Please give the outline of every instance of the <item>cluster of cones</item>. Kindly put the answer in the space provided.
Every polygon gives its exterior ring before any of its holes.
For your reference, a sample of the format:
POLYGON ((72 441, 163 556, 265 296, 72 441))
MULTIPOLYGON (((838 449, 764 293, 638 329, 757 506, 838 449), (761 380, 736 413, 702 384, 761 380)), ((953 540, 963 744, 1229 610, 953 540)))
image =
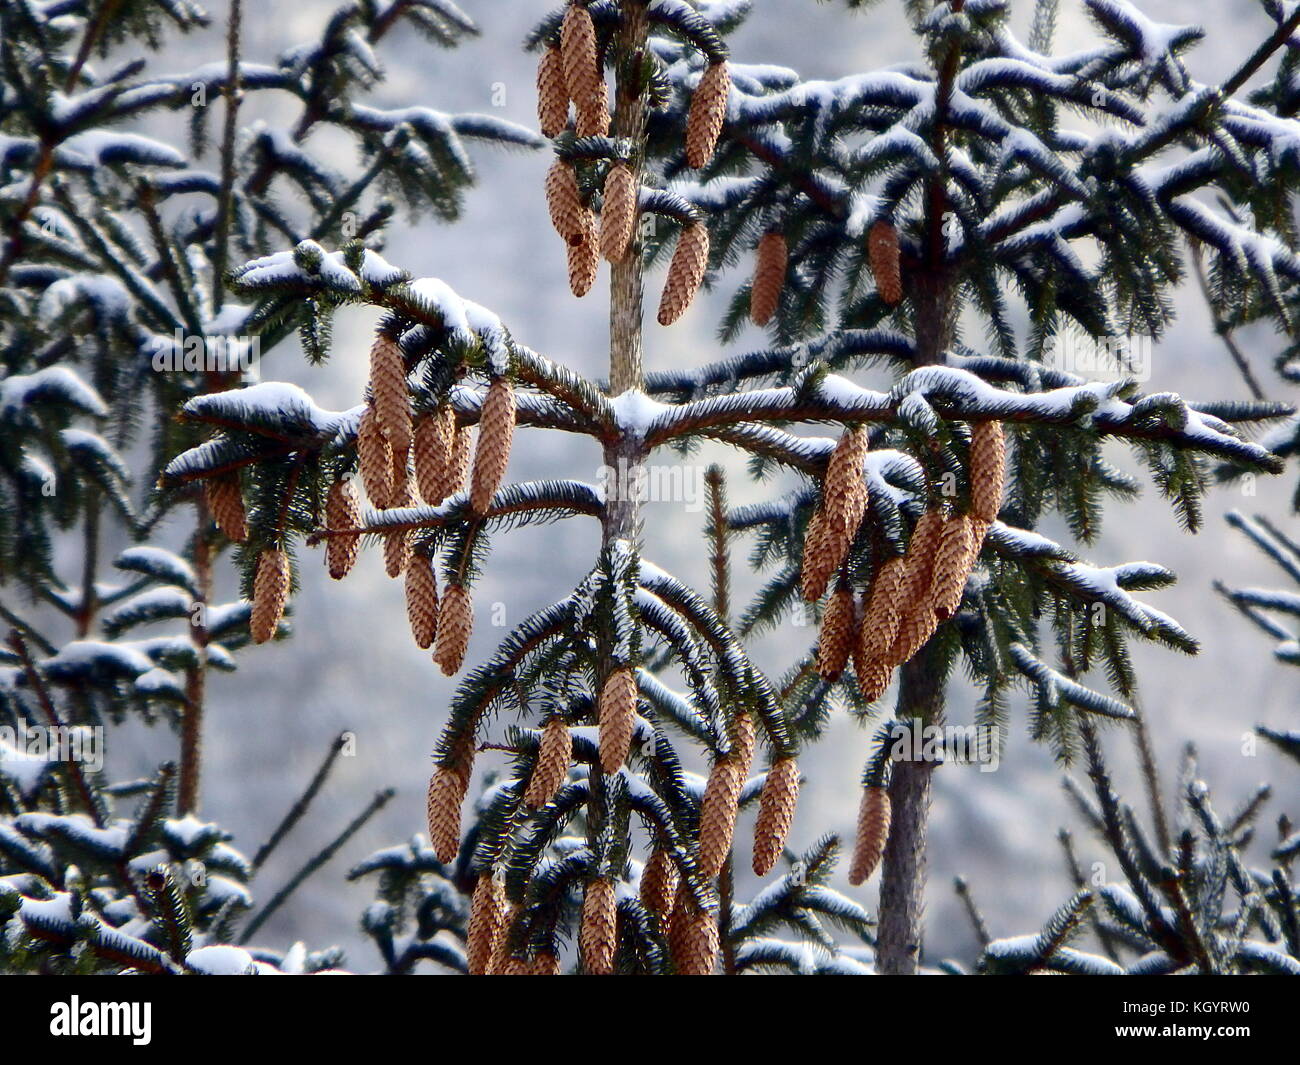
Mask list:
MULTIPOLYGON (((545 186, 551 221, 566 244, 570 287, 575 296, 582 297, 593 287, 601 257, 612 263, 622 262, 631 248, 639 211, 639 183, 633 166, 625 160, 612 160, 606 169, 599 220, 583 200, 573 162, 558 158, 548 173, 545 186)), ((572 0, 565 12, 558 45, 547 45, 539 62, 537 81, 539 122, 544 136, 555 137, 568 126, 573 105, 575 130, 579 137, 608 135, 610 125, 608 98, 595 28, 585 4, 572 0)), ((691 100, 685 139, 687 165, 700 169, 712 158, 725 117, 731 78, 725 61, 708 65, 691 100)), ((702 282, 709 257, 709 234, 703 222, 686 223, 676 245, 661 297, 657 320, 663 325, 672 324, 687 310, 702 282)))

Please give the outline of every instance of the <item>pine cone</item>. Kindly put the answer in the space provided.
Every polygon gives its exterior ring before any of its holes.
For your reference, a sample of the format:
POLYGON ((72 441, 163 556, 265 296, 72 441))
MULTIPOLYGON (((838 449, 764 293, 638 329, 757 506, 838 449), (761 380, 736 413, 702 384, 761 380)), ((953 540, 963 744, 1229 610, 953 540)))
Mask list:
POLYGON ((533 964, 528 959, 509 954, 500 964, 499 975, 513 976, 518 975, 533 975, 533 964))
POLYGON ((836 568, 828 539, 826 520, 823 510, 819 507, 814 510, 806 527, 803 548, 801 568, 801 589, 803 598, 809 602, 816 602, 824 594, 826 586, 836 568))
POLYGON ((817 656, 817 671, 824 680, 833 681, 839 677, 848 662, 855 632, 853 594, 847 586, 841 585, 833 594, 823 617, 817 656))
MULTIPOLYGON (((327 496, 326 507, 326 528, 331 530, 360 528, 362 519, 359 500, 354 482, 349 479, 339 479, 332 483, 327 496)), ((332 536, 326 540, 326 559, 329 575, 336 580, 344 578, 354 565, 358 555, 360 536, 356 535, 332 536)))
POLYGON ((438 596, 436 578, 431 560, 427 555, 415 554, 411 558, 406 570, 405 590, 408 619, 413 637, 418 647, 425 649, 430 647, 436 634, 438 615, 438 596))
POLYGON ((431 843, 439 861, 445 864, 455 861, 459 850, 460 834, 460 813, 471 775, 464 767, 450 768, 438 764, 432 774, 427 796, 427 816, 431 843))
POLYGON ((776 230, 764 233, 757 246, 754 275, 751 287, 750 302, 750 315, 754 323, 760 327, 766 326, 778 309, 781 294, 784 287, 788 262, 788 245, 784 235, 776 230))
POLYGON ((600 221, 600 249, 606 260, 612 263, 622 261, 626 255, 632 238, 638 213, 638 189, 632 170, 626 163, 618 162, 610 166, 606 174, 600 221))
POLYGON ((971 530, 965 515, 953 513, 944 525, 935 557, 930 596, 936 616, 940 620, 946 620, 954 615, 960 606, 972 561, 970 547, 971 530))
POLYGON ((571 1, 565 12, 561 28, 561 49, 568 96, 580 109, 591 102, 603 88, 603 79, 599 64, 597 35, 590 15, 583 4, 571 1))
POLYGON ((512 931, 522 909, 518 903, 510 903, 502 915, 500 932, 496 938, 486 969, 486 975, 526 975, 526 965, 518 959, 514 959, 510 953, 510 940, 512 931))
POLYGON ((931 593, 934 558, 943 528, 943 517, 939 510, 926 510, 917 523, 907 549, 905 570, 902 576, 899 598, 900 621, 897 636, 887 657, 891 664, 897 665, 909 660, 932 635, 937 624, 931 593))
POLYGON ((479 427, 479 433, 473 468, 470 504, 474 514, 485 515, 504 476, 509 460, 516 416, 515 396, 510 382, 503 378, 495 378, 490 385, 483 403, 479 427))
POLYGON ((438 494, 443 488, 448 478, 447 467, 450 460, 455 434, 455 413, 450 404, 444 403, 433 413, 420 416, 414 423, 412 449, 417 486, 423 501, 433 506, 443 502, 438 494))
POLYGON ((538 113, 540 129, 546 138, 555 138, 566 126, 568 121, 569 99, 561 50, 555 46, 549 46, 542 50, 537 73, 538 113))
MULTIPOLYGON (((863 428, 852 428, 843 433, 829 459, 823 487, 822 507, 825 512, 829 528, 835 536, 837 546, 842 542, 845 555, 857 533, 868 503, 868 495, 863 467, 869 447, 869 436, 863 428)), ((836 564, 836 569, 843 560, 842 556, 836 564)))
POLYGON ((524 803, 531 808, 537 809, 549 803, 567 779, 572 756, 572 737, 568 726, 561 716, 555 715, 550 718, 543 730, 536 760, 524 796, 524 803))
POLYGON ((754 719, 752 715, 743 711, 739 711, 734 715, 733 726, 734 757, 747 776, 751 765, 755 747, 756 735, 754 719))
POLYGON ((479 875, 472 895, 467 937, 467 949, 468 969, 470 975, 484 975, 488 973, 490 962, 505 929, 506 897, 504 888, 489 871, 479 875))
MULTIPOLYGON (((385 533, 383 546, 386 572, 389 577, 395 579, 404 573, 411 556, 411 529, 385 533)), ((393 500, 394 507, 405 507, 413 504, 409 483, 403 487, 403 494, 393 500)))
POLYGON ((356 441, 360 472, 367 496, 377 509, 386 509, 391 505, 393 460, 391 446, 380 430, 375 417, 373 406, 367 406, 359 421, 356 441))
POLYGON ((897 230, 889 221, 878 220, 871 227, 868 234, 868 261, 879 294, 887 305, 896 305, 902 298, 899 238, 897 230))
POLYGON ((674 924, 678 926, 675 945, 672 951, 677 973, 681 975, 712 975, 719 946, 717 916, 714 912, 697 907, 687 892, 680 892, 679 903, 674 915, 674 924))
POLYGON ((587 231, 581 241, 567 245, 566 252, 568 275, 571 291, 576 298, 582 298, 591 290, 597 278, 600 256, 596 241, 593 222, 589 221, 587 231))
POLYGON ((577 118, 575 130, 578 137, 600 137, 607 136, 610 130, 611 118, 609 111, 607 90, 602 75, 598 79, 596 90, 590 98, 577 103, 577 118))
POLYGON ((712 767, 701 802, 699 821, 700 872, 709 880, 718 876, 730 852, 738 808, 739 797, 745 781, 745 771, 732 756, 718 761, 712 767))
POLYGON ((530 968, 530 975, 545 975, 552 976, 560 974, 560 962, 558 957, 550 951, 541 951, 534 958, 530 968))
POLYGON ((966 515, 971 529, 970 544, 971 555, 968 569, 973 570, 977 562, 992 523, 984 519, 971 515, 966 515))
POLYGON ((796 758, 786 757, 777 759, 768 772, 760 798, 760 808, 755 827, 754 848, 752 858, 752 869, 758 876, 766 875, 773 867, 783 851, 796 808, 799 790, 799 772, 796 758))
POLYGON ((457 429, 454 437, 451 458, 446 467, 446 479, 443 485, 443 501, 452 496, 465 490, 469 474, 473 447, 473 436, 470 426, 462 426, 457 429))
POLYGON ((468 588, 461 584, 451 583, 446 587, 440 610, 433 659, 448 677, 459 671, 467 650, 472 630, 473 618, 472 598, 468 588))
POLYGON ((375 337, 370 356, 370 380, 371 402, 379 429, 395 452, 404 452, 411 444, 411 418, 406 366, 398 342, 391 336, 382 332, 375 337))
POLYGON ((658 321, 661 326, 668 326, 677 321, 690 305, 704 277, 707 266, 709 253, 709 234, 706 225, 697 222, 686 226, 679 237, 668 271, 658 313, 658 321))
POLYGON ((904 556, 893 556, 879 566, 872 582, 859 633, 859 647, 858 654, 863 661, 886 661, 897 634, 901 618, 903 585, 908 566, 904 556))
POLYGON ((584 896, 579 937, 580 948, 585 972, 591 975, 612 975, 616 941, 616 896, 614 884, 607 878, 597 878, 588 882, 584 896))
POLYGON ((288 558, 284 551, 277 549, 265 549, 258 555, 249 625, 253 641, 259 644, 267 642, 275 636, 289 594, 291 582, 291 572, 288 558))
POLYGON ((887 788, 879 786, 869 786, 864 788, 859 810, 856 841, 849 876, 850 885, 858 886, 868 880, 880 862, 888 836, 891 818, 891 807, 887 788))
POLYGON ((668 928, 679 884, 679 872, 670 852, 656 845, 643 870, 640 883, 640 897, 644 906, 655 918, 659 932, 664 935, 668 928))
POLYGON ((545 188, 549 212, 554 227, 567 244, 579 243, 591 229, 590 210, 583 204, 574 167, 564 160, 557 158, 548 171, 545 188))
POLYGON ((869 702, 874 702, 882 697, 887 689, 892 678, 895 667, 884 659, 866 659, 858 669, 857 675, 859 690, 862 698, 869 702))
POLYGON ((1005 476, 1005 439, 1000 421, 988 421, 973 422, 970 452, 970 513, 976 517, 990 523, 996 520, 1001 507, 1005 476))
POLYGON ((634 672, 624 665, 612 671, 605 680, 599 700, 599 741, 601 768, 605 774, 615 773, 626 761, 635 729, 637 709, 637 686, 634 672))
POLYGON ((685 153, 687 165, 694 169, 701 169, 711 160, 726 117, 730 84, 729 70, 725 61, 710 63, 704 72, 693 95, 688 114, 685 136, 685 153))
POLYGON ((245 510, 237 474, 231 474, 207 479, 203 485, 206 505, 215 523, 224 535, 233 542, 243 542, 248 534, 245 510))

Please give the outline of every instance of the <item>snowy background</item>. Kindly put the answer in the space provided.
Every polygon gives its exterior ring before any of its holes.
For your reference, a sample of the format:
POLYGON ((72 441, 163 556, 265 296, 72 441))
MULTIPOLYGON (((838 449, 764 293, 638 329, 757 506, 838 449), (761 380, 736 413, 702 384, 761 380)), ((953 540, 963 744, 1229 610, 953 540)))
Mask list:
MULTIPOLYGON (((421 833, 430 754, 453 687, 409 639, 401 585, 384 577, 380 552, 368 553, 348 580, 335 585, 307 551, 291 641, 241 654, 239 673, 212 679, 208 714, 204 810, 251 852, 271 831, 341 729, 357 735, 356 756, 342 761, 311 816, 262 873, 256 894, 262 901, 384 787, 396 787, 397 798, 263 930, 258 940, 273 946, 343 944, 353 969, 378 963, 356 923, 370 889, 344 883, 345 869, 371 849, 421 833)), ((1269 644, 1210 591, 1215 576, 1237 586, 1281 583, 1260 556, 1221 520, 1227 509, 1258 510, 1284 520, 1293 471, 1245 497, 1240 489, 1222 490, 1209 501, 1204 532, 1187 536, 1151 489, 1137 505, 1111 508, 1104 536, 1087 554, 1101 565, 1145 558, 1168 565, 1181 575, 1177 587, 1145 597, 1180 620, 1205 646, 1197 659, 1144 648, 1137 652, 1145 704, 1165 777, 1171 784, 1183 740, 1194 740, 1221 807, 1233 807, 1260 779, 1273 778, 1281 805, 1300 815, 1288 774, 1269 751, 1243 756, 1242 738, 1256 722, 1297 726, 1297 673, 1271 661, 1269 644)), ((522 343, 595 376, 606 360, 603 282, 581 303, 568 293, 562 247, 547 223, 541 184, 549 156, 479 151, 479 185, 468 193, 463 219, 452 227, 403 220, 392 229, 385 256, 418 276, 435 276, 499 313, 522 343)), ((955 767, 938 772, 932 836, 928 956, 972 957, 976 944, 951 888, 954 875, 966 875, 995 936, 1029 931, 1069 894, 1055 836, 1060 825, 1078 826, 1049 753, 1030 744, 1022 702, 998 773, 955 767)), ((421 104, 452 111, 487 111, 533 126, 533 63, 519 42, 550 4, 542 0, 461 0, 485 34, 452 53, 433 50, 413 36, 385 45, 388 78, 376 93, 381 107, 421 104)), ((759 0, 747 27, 730 40, 737 61, 791 65, 807 77, 834 77, 915 58, 914 43, 895 0, 861 14, 811 0, 759 0)), ((483 658, 518 620, 566 593, 591 564, 597 542, 595 524, 576 520, 500 538, 476 596, 477 623, 469 661, 483 658)), ((791 843, 803 848, 827 830, 851 839, 867 732, 842 718, 800 761, 806 778, 791 843)), ((1193 289, 1181 295, 1181 320, 1154 352, 1151 390, 1173 389, 1191 397, 1247 397, 1193 289)), ((276 350, 263 368, 263 378, 295 381, 331 410, 354 405, 363 393, 371 317, 354 310, 336 322, 333 361, 324 369, 309 369, 290 344, 276 350)), ((1147 0, 1139 5, 1156 20, 1185 21, 1194 13, 1211 32, 1190 63, 1199 81, 1224 76, 1269 29, 1255 0, 1227 0, 1210 6, 1147 0)), ((718 356, 714 326, 737 278, 723 276, 712 299, 700 300, 673 329, 648 328, 647 368, 683 367, 718 356)), ((681 504, 657 503, 647 507, 647 557, 701 586, 707 584, 700 514, 681 504)), ((298 0, 294 4, 247 5, 245 59, 270 63, 283 47, 314 38, 332 3, 298 0)), ((564 434, 521 436, 509 472, 514 478, 562 474, 593 480, 600 460, 593 445, 564 434)), ((223 5, 217 3, 213 28, 176 42, 150 63, 155 70, 183 69, 221 57, 223 5)), ((174 750, 169 736, 140 729, 114 745, 118 773, 140 773, 174 750)), ((757 641, 752 653, 771 675, 779 674, 814 633, 790 627, 757 641)), ((768 489, 749 484, 737 455, 721 449, 699 457, 728 465, 733 504, 759 499, 768 489)), ((1265 385, 1283 396, 1268 370, 1277 339, 1263 332, 1240 337, 1265 385)), ((1073 50, 1092 33, 1076 2, 1064 0, 1057 41, 1073 50)), ((1107 750, 1139 809, 1131 743, 1111 730, 1107 750)), ((749 544, 736 544, 737 605, 755 584, 743 565, 749 544)), ((949 719, 968 722, 974 697, 959 687, 953 694, 949 719)), ((1033 4, 1013 0, 1016 30, 1023 37, 1033 4)), ((355 163, 311 142, 338 169, 355 163)), ((747 870, 749 823, 736 833, 747 870)), ((751 330, 738 349, 763 346, 761 334, 751 330)), ((1043 530, 1068 543, 1064 529, 1043 530)), ((1121 448, 1112 457, 1133 469, 1121 448)), ((865 898, 874 909, 874 881, 865 898)))

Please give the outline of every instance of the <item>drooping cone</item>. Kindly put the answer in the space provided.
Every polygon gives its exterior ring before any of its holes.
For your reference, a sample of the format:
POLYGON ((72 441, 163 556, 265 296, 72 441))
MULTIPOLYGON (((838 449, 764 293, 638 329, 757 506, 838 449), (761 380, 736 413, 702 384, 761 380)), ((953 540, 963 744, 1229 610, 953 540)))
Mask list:
POLYGON ((699 831, 700 869, 706 878, 712 879, 718 876, 730 852, 738 806, 739 797, 745 780, 745 771, 733 756, 715 762, 710 773, 701 802, 699 831))
POLYGON ((855 630, 853 594, 847 586, 842 585, 834 592, 823 616, 817 655, 817 669, 820 676, 828 682, 838 678, 845 668, 851 652, 855 630))
POLYGON ((459 849, 460 835, 460 812, 470 779, 470 768, 458 766, 450 768, 438 764, 432 774, 427 796, 427 813, 431 844, 440 862, 449 863, 455 860, 459 849))
POLYGON ((407 613, 412 634, 417 646, 425 650, 431 646, 436 633, 439 607, 436 578, 431 560, 427 555, 413 554, 407 566, 405 585, 407 613))
POLYGON ((965 515, 953 513, 944 525, 935 557, 930 597, 938 620, 946 620, 955 614, 960 605, 972 562, 970 539, 972 532, 965 515))
POLYGON ((765 326, 776 312, 785 282, 788 262, 788 245, 784 235, 776 231, 768 231, 759 241, 756 252, 755 268, 750 297, 750 316, 756 325, 765 326))
POLYGON ((899 593, 900 605, 900 621, 897 635, 888 656, 889 661, 896 666, 911 658, 934 632, 938 621, 931 596, 934 559, 943 529, 943 517, 940 511, 931 509, 925 512, 916 525, 906 553, 906 568, 903 574, 899 593))
POLYGON ((643 904, 654 917, 661 935, 666 933, 678 890, 679 872, 669 851, 656 846, 644 868, 640 883, 640 897, 643 904))
MULTIPOLYGON (((334 481, 328 492, 325 511, 327 529, 355 529, 361 526, 361 513, 359 500, 354 482, 348 478, 334 481)), ((326 559, 329 575, 336 580, 342 579, 352 569, 358 555, 360 535, 330 536, 326 542, 326 559)))
POLYGON ((597 278, 600 254, 597 245, 593 222, 588 222, 588 228, 581 241, 568 243, 566 250, 568 277, 572 294, 577 298, 582 298, 591 290, 597 278))
POLYGON ((370 354, 370 384, 372 405, 378 427, 394 451, 405 451, 411 444, 411 420, 409 391, 405 364, 399 345, 393 337, 381 332, 375 339, 370 354))
POLYGON ((511 932, 521 911, 521 906, 515 902, 507 905, 501 919, 501 929, 495 940, 486 971, 486 975, 523 975, 526 966, 521 967, 518 959, 513 959, 509 952, 511 932))
POLYGON ((264 549, 259 555, 255 575, 252 605, 249 625, 253 641, 259 644, 267 642, 274 637, 283 614, 290 588, 291 578, 290 564, 285 552, 278 549, 264 549))
POLYGON ((248 534, 245 509, 237 475, 232 474, 208 479, 203 484, 206 503, 214 522, 224 535, 233 542, 243 542, 248 534))
POLYGON ((448 479, 447 467, 450 461, 455 435, 455 413, 450 404, 443 404, 433 413, 420 416, 414 423, 412 449, 417 486, 424 501, 432 506, 442 502, 441 493, 448 479))
POLYGON ((739 710, 735 716, 734 721, 733 738, 735 746, 733 756, 743 771, 747 775, 751 766, 756 740, 756 731, 753 715, 739 710))
POLYGON ((472 598, 468 588, 461 584, 452 583, 447 585, 440 609, 433 659, 448 677, 459 671, 467 650, 472 630, 473 618, 472 598))
POLYGON ((603 88, 603 80, 598 63, 598 44, 595 28, 590 15, 583 3, 571 2, 566 9, 561 29, 561 48, 564 72, 568 95, 580 109, 591 102, 603 88))
POLYGON ((473 436, 470 426, 461 426, 456 431, 452 448, 451 459, 446 468, 446 480, 443 485, 443 500, 465 490, 469 473, 473 448, 473 436))
POLYGON ((608 105, 608 97, 603 75, 599 75, 597 83, 597 87, 592 96, 585 100, 578 102, 575 132, 580 137, 608 136, 611 120, 608 105))
POLYGON ((893 556, 879 566, 871 585, 859 633, 859 657, 863 662, 886 661, 897 634, 901 617, 903 583, 908 570, 908 562, 904 556, 893 556))
POLYGON ((489 871, 478 876, 472 896, 467 945, 468 970, 470 975, 484 975, 488 972, 489 964, 505 929, 506 897, 504 888, 489 871))
POLYGON ((508 954, 500 964, 498 975, 513 976, 533 975, 533 963, 527 959, 508 954))
MULTIPOLYGON (((400 530, 385 534, 383 547, 386 573, 391 578, 395 579, 403 574, 411 558, 411 538, 412 534, 410 530, 400 530)), ((414 501, 411 494, 409 483, 403 487, 403 494, 393 500, 395 507, 410 506, 414 501)))
POLYGON ((605 178, 604 191, 600 220, 600 247, 602 255, 611 263, 623 261, 632 238, 637 216, 637 189, 632 170, 627 164, 619 162, 610 166, 605 178))
POLYGON ((829 548, 825 512, 819 507, 814 510, 805 530, 801 569, 801 589, 803 598, 810 603, 820 599, 835 568, 833 556, 829 548))
POLYGON ((760 808, 755 828, 752 868, 757 875, 765 875, 772 869, 783 850, 796 808, 799 790, 799 772, 796 758, 791 757, 777 759, 768 772, 760 799, 760 808))
POLYGON ((544 806, 551 800, 567 778, 572 756, 572 737, 568 726, 562 717, 555 715, 548 721, 543 730, 536 761, 534 765, 524 797, 525 805, 535 809, 544 806))
POLYGON ((857 677, 860 694, 867 702, 874 702, 883 696, 892 678, 895 667, 885 659, 863 659, 857 667, 857 677))
POLYGON ((560 962, 558 957, 550 951, 541 951, 535 956, 530 967, 530 975, 543 975, 552 976, 560 974, 560 962))
POLYGON ((970 543, 971 556, 969 562, 969 569, 974 569, 992 523, 986 520, 972 515, 967 515, 968 521, 971 530, 970 543))
POLYGON ((605 680, 599 700, 599 741, 601 768, 605 774, 615 773, 626 762, 635 728, 637 705, 637 689, 635 675, 629 667, 619 667, 612 671, 605 680))
POLYGON ((891 817, 890 799, 886 787, 869 786, 864 789, 860 804, 857 826, 857 836, 849 876, 850 884, 857 886, 869 879, 879 863, 888 837, 891 817))
POLYGON ((481 515, 486 513, 503 478, 509 461, 516 416, 516 407, 513 389, 509 381, 503 378, 495 378, 490 385, 483 403, 472 475, 470 498, 471 510, 481 515))
POLYGON ((868 234, 868 261, 878 291, 885 303, 891 306, 896 305, 902 298, 902 291, 899 238, 896 228, 888 221, 878 220, 871 227, 868 234))
POLYGON ((729 70, 725 61, 710 63, 704 72, 691 100, 685 135, 685 153, 687 165, 695 170, 704 167, 712 159, 717 141, 726 117, 730 82, 729 70))
POLYGON ((823 487, 822 508, 825 514, 827 537, 826 548, 836 570, 842 564, 858 531, 869 501, 863 466, 869 447, 869 438, 865 429, 852 427, 843 433, 829 459, 823 487))
POLYGON ((554 138, 567 126, 569 99, 564 70, 564 64, 561 49, 555 46, 544 47, 540 57, 537 74, 538 114, 540 129, 545 137, 554 138))
POLYGON ((564 160, 557 158, 548 171, 545 188, 549 212, 554 227, 561 237, 569 244, 580 242, 590 229, 589 209, 583 204, 577 181, 576 173, 572 165, 564 160))
POLYGON ((677 905, 674 912, 672 935, 673 940, 672 951, 676 970, 679 975, 712 975, 719 946, 717 922, 717 915, 711 911, 698 907, 687 892, 679 892, 677 905))
POLYGON ((690 305, 704 277, 707 266, 709 253, 709 236, 707 227, 702 223, 692 223, 684 228, 680 236, 671 261, 661 298, 657 319, 660 325, 667 326, 677 321, 690 305))
POLYGON ((616 897, 613 882, 605 878, 597 878, 588 882, 584 896, 579 937, 580 948, 585 972, 592 975, 608 975, 612 973, 616 941, 616 897))
POLYGON ((1001 507, 1005 476, 1005 439, 1000 421, 981 421, 972 424, 972 439, 970 451, 970 478, 971 514, 975 517, 990 523, 996 520, 1001 507))
POLYGON ((391 505, 393 456, 391 446, 380 430, 375 415, 373 406, 368 406, 358 422, 357 448, 360 473, 367 495, 376 508, 386 509, 391 505))

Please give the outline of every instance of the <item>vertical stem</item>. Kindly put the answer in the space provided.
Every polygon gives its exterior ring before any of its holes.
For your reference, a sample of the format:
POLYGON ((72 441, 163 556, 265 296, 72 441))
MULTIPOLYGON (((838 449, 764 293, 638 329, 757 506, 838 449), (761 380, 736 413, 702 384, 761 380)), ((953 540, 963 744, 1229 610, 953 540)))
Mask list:
POLYGON ((227 70, 223 137, 221 151, 221 187, 217 205, 217 216, 215 226, 212 289, 213 310, 220 310, 223 303, 225 276, 229 257, 229 234, 233 206, 235 167, 235 140, 237 128, 237 118, 241 97, 239 70, 239 58, 242 17, 242 0, 231 0, 227 32, 227 70))
POLYGON ((211 594, 212 578, 211 546, 208 539, 209 517, 206 505, 201 496, 196 507, 198 520, 195 538, 194 561, 198 588, 196 604, 200 609, 190 618, 191 639, 196 651, 197 662, 186 671, 186 697, 181 728, 181 744, 177 799, 178 813, 182 815, 198 811, 202 758, 202 735, 206 685, 208 629, 206 622, 206 612, 211 594))
POLYGON ((83 554, 81 600, 76 617, 78 638, 83 639, 89 635, 98 609, 96 586, 99 546, 100 507, 101 501, 98 492, 92 491, 87 494, 83 554))

